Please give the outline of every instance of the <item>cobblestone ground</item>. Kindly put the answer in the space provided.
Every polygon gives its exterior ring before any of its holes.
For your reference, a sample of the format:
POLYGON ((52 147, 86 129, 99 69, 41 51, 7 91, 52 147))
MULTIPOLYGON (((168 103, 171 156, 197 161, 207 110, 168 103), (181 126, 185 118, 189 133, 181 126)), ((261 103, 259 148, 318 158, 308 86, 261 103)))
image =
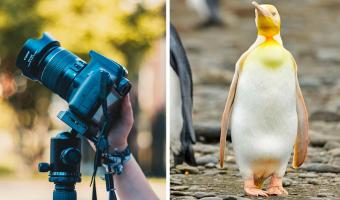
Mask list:
MULTIPOLYGON (((228 144, 229 150, 225 169, 219 169, 217 165, 218 155, 219 123, 232 77, 235 63, 239 57, 253 42, 256 36, 256 28, 254 22, 254 10, 251 6, 249 1, 236 0, 222 1, 223 18, 226 24, 225 28, 212 28, 200 30, 194 28, 198 21, 196 14, 192 12, 182 0, 171 0, 171 21, 177 28, 181 36, 192 67, 194 86, 194 126, 200 141, 194 146, 199 167, 190 167, 185 165, 171 166, 171 199, 235 199, 250 198, 243 195, 242 181, 239 175, 232 149, 232 144, 228 144)), ((273 1, 277 7, 281 16, 282 24, 282 36, 285 47, 292 52, 298 64, 298 71, 300 83, 308 107, 310 120, 310 133, 311 141, 308 153, 308 157, 302 168, 295 170, 288 168, 284 180, 284 184, 290 195, 286 197, 271 197, 265 199, 340 199, 340 77, 340 29, 335 27, 340 27, 340 1, 334 0, 304 0, 298 1, 288 0, 286 1, 273 1)))

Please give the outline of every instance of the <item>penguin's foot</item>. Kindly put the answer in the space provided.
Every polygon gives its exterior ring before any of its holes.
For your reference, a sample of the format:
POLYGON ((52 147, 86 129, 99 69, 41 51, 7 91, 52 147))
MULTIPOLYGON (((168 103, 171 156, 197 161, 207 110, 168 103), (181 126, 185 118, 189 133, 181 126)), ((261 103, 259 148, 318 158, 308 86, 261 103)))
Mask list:
POLYGON ((274 187, 269 187, 266 192, 270 195, 288 195, 288 192, 281 186, 272 186, 274 187))
POLYGON ((288 193, 283 187, 282 182, 282 178, 275 176, 274 174, 271 179, 271 181, 267 189, 267 193, 271 195, 288 195, 288 193))
POLYGON ((259 196, 268 197, 268 195, 267 191, 264 191, 260 189, 255 186, 254 181, 255 180, 251 179, 249 180, 245 180, 244 183, 244 190, 247 195, 252 196, 259 196))

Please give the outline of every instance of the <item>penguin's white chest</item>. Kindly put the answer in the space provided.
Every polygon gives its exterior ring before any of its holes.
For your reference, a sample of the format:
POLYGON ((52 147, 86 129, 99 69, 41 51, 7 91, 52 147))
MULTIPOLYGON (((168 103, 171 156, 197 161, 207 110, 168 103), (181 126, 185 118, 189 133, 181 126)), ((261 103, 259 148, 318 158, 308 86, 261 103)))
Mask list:
POLYGON ((297 132, 297 124, 298 120, 296 106, 296 90, 295 71, 293 63, 286 52, 276 49, 265 52, 258 52, 250 53, 243 66, 238 82, 233 107, 231 119, 231 126, 233 147, 236 154, 236 159, 241 172, 245 176, 249 176, 257 162, 271 162, 275 163, 268 173, 281 173, 282 169, 286 166, 292 150, 297 132), (270 59, 258 57, 261 55, 262 57, 265 53, 270 59))

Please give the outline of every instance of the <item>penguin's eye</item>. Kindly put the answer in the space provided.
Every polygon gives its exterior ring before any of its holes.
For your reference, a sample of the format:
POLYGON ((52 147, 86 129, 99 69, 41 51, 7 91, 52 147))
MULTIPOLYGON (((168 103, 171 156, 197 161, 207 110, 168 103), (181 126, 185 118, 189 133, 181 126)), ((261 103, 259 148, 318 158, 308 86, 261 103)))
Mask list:
POLYGON ((274 12, 270 13, 274 16, 276 15, 276 12, 274 12))

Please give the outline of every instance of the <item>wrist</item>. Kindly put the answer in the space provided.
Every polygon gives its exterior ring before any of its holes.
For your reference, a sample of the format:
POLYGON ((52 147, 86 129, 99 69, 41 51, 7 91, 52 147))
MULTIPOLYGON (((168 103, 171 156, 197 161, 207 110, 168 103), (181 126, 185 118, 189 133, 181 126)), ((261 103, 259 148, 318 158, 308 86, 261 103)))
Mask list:
POLYGON ((127 148, 128 144, 127 141, 119 142, 112 142, 108 141, 110 142, 109 145, 110 143, 109 149, 109 153, 114 153, 116 151, 122 151, 127 148))

